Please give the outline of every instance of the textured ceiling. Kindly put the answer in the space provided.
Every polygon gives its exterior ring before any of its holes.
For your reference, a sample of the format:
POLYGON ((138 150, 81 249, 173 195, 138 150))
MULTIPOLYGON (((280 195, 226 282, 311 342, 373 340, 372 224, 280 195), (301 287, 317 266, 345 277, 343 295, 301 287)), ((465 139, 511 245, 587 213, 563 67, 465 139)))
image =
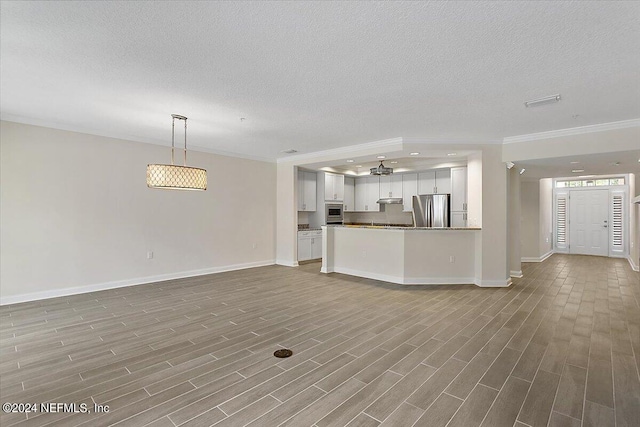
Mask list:
POLYGON ((285 156, 281 151, 292 147, 305 153, 397 137, 471 141, 499 140, 504 137, 629 119, 640 118, 640 2, 196 2, 68 2, 2 1, 0 10, 1 112, 3 119, 169 145, 171 113, 189 116, 189 144, 215 151, 272 159, 285 156), (523 101, 561 92, 560 104, 524 109, 523 101))

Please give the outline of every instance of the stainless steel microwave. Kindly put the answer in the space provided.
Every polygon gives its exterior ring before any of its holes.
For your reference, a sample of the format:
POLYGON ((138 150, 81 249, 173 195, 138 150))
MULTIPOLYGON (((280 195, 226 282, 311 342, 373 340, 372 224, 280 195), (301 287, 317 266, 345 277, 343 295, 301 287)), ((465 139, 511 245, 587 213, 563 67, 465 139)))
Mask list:
POLYGON ((343 204, 325 204, 326 218, 326 224, 343 224, 344 219, 343 204))

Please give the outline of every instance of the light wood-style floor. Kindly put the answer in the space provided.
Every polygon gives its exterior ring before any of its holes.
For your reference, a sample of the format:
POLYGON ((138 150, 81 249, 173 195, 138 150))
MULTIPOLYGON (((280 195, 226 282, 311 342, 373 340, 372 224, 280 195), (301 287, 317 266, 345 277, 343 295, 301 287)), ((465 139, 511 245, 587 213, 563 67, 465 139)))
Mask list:
POLYGON ((109 414, 38 413, 1 415, 0 425, 175 426, 414 426, 640 426, 640 279, 624 259, 555 255, 541 264, 524 264, 524 277, 509 288, 482 289, 475 286, 403 287, 338 274, 320 275, 318 263, 292 268, 273 266, 0 307, 1 332, 0 387, 2 403, 79 403, 109 405, 109 414), (277 359, 271 354, 280 347, 291 348, 295 354, 287 359, 277 359))

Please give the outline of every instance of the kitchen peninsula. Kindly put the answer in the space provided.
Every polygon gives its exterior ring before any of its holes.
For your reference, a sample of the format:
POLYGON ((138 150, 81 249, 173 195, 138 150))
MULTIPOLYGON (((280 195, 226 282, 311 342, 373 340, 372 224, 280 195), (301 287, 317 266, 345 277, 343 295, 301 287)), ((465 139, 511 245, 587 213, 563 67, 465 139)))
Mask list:
POLYGON ((481 229, 472 227, 432 228, 334 225, 322 227, 323 238, 322 273, 334 272, 407 285, 479 284, 481 260, 476 258, 477 246, 481 244, 481 229))

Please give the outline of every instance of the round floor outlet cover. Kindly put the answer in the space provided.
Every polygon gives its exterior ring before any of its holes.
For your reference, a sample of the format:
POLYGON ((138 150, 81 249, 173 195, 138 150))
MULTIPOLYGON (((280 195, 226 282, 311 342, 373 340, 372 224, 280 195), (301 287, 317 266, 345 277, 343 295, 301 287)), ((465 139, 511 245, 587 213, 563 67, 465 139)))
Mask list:
POLYGON ((287 349, 279 349, 274 352, 274 356, 280 358, 285 358, 290 357, 293 353, 291 350, 287 349))

